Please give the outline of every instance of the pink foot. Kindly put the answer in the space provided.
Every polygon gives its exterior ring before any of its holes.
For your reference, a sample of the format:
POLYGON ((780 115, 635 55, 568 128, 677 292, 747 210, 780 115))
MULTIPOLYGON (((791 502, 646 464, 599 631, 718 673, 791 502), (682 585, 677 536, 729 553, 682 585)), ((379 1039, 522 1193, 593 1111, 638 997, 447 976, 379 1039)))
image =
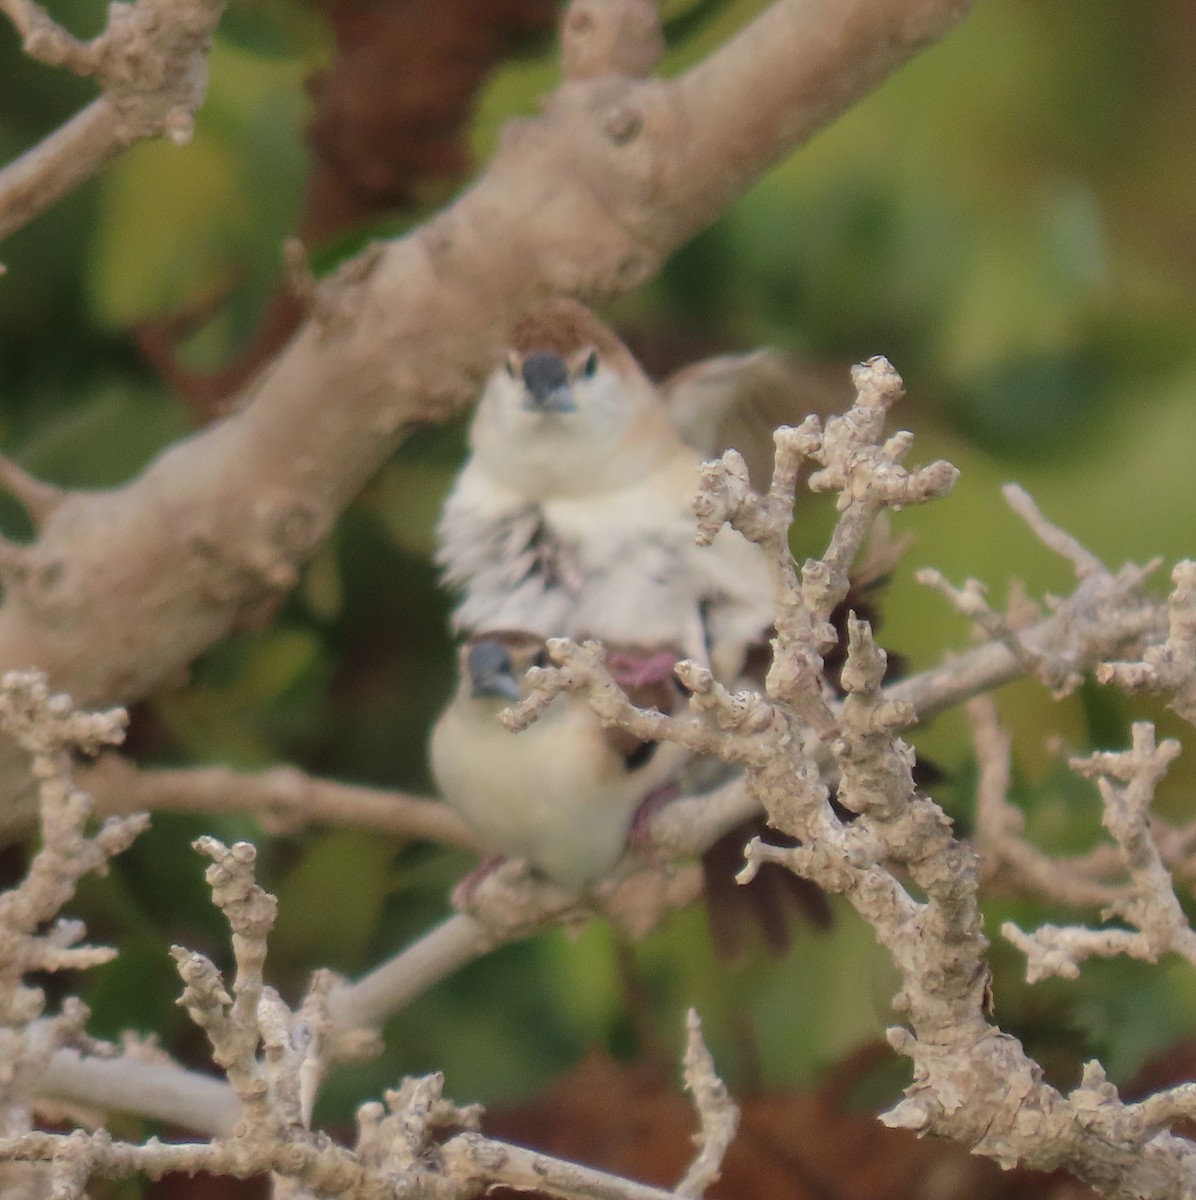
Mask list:
POLYGON ((454 909, 460 912, 468 912, 472 907, 476 891, 483 881, 507 860, 505 856, 489 853, 482 858, 477 866, 472 869, 457 882, 452 891, 450 901, 454 909))

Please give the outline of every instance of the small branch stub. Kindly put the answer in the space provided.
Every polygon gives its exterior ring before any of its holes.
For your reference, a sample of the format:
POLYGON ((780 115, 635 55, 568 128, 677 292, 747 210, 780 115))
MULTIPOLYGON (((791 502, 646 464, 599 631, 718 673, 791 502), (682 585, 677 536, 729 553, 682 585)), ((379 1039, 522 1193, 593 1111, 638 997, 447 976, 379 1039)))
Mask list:
POLYGON ((722 1161, 738 1129, 739 1111, 716 1072, 712 1058, 702 1036, 700 1019, 692 1008, 687 1014, 687 1046, 684 1058, 684 1077, 686 1089, 692 1094, 699 1121, 699 1131, 693 1136, 699 1152, 675 1190, 676 1195, 687 1200, 697 1200, 720 1176, 722 1161))

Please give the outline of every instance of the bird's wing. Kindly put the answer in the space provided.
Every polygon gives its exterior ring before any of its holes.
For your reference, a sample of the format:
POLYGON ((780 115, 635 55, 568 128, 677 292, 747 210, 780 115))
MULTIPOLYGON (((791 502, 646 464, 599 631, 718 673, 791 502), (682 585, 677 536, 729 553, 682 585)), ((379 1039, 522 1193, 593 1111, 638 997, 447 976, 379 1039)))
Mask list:
POLYGON ((810 412, 823 416, 844 409, 853 399, 842 370, 829 371, 814 364, 802 363, 780 351, 766 347, 753 352, 715 357, 692 364, 664 380, 659 390, 670 419, 680 436, 704 458, 716 457, 732 446, 745 456, 753 483, 758 488, 767 487, 773 456, 772 431, 780 424, 798 425, 810 412))

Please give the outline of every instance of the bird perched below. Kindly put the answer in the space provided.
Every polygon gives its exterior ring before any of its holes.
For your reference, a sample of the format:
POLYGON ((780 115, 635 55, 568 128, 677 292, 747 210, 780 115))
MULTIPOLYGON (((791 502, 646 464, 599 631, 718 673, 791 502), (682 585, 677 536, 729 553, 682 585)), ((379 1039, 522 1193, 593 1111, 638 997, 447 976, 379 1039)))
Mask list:
MULTIPOLYGON (((702 459, 720 451, 719 432, 735 408, 762 392, 784 390, 785 373, 778 357, 767 351, 707 360, 655 388, 624 344, 583 305, 561 298, 531 309, 514 328, 507 353, 487 381, 470 429, 471 452, 441 513, 436 559, 459 598, 452 627, 473 636, 462 651, 460 688, 432 737, 433 770, 442 791, 493 849, 525 858, 555 880, 572 888, 600 877, 617 860, 641 800, 679 774, 686 756, 674 746, 620 750, 580 698, 559 696, 538 723, 514 738, 494 720, 502 705, 514 699, 543 637, 598 638, 608 647, 607 669, 633 702, 662 708, 675 687, 672 670, 680 657, 708 665, 721 683, 736 684, 766 656, 774 608, 764 551, 727 528, 707 548, 696 545, 692 506, 702 459), (495 629, 526 630, 520 641, 486 632, 495 629), (488 680, 491 660, 503 668, 488 680)), ((747 904, 766 890, 771 908, 796 888, 799 906, 819 924, 827 919, 825 897, 780 868, 759 872, 751 888, 736 891, 747 904), (773 875, 784 875, 781 889, 767 887, 773 875)), ((707 873, 730 883, 750 832, 729 834, 730 852, 707 861, 707 873)), ((690 771, 689 782, 713 783, 702 767, 690 771)), ((775 943, 781 917, 763 925, 775 943)))
MULTIPOLYGON (((620 685, 664 677, 676 659, 650 652, 653 647, 675 649, 710 668, 723 683, 737 679, 750 649, 761 641, 772 620, 771 589, 763 552, 732 531, 723 529, 708 548, 695 545, 691 503, 698 486, 701 457, 680 435, 661 396, 622 342, 583 305, 560 298, 532 308, 514 329, 509 350, 485 386, 470 431, 471 452, 442 511, 436 556, 446 583, 460 595, 452 626, 465 633, 504 628, 649 648, 643 660, 611 667, 620 685)), ((696 408, 674 408, 705 439, 715 406, 705 400, 696 408)))
MULTIPOLYGON (((521 859, 561 886, 576 892, 606 875, 624 851, 632 821, 642 802, 669 782, 685 754, 672 743, 643 742, 625 731, 604 728, 584 697, 570 693, 555 697, 535 725, 515 735, 497 721, 499 711, 529 695, 528 670, 549 664, 544 639, 524 632, 487 632, 468 639, 460 649, 458 690, 433 729, 430 747, 432 771, 443 797, 471 824, 489 850, 521 859)), ((628 688, 635 704, 671 713, 683 695, 671 678, 628 688)))

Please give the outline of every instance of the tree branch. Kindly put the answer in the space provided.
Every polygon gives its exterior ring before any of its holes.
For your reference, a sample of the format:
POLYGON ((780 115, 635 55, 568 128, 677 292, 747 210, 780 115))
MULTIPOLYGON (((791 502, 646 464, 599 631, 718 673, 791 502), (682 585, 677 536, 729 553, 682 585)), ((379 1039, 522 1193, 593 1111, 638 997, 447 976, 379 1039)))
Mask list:
POLYGON ((244 813, 255 816, 269 834, 291 835, 313 824, 364 829, 394 837, 427 840, 478 851, 483 847, 461 817, 441 801, 313 777, 293 767, 279 766, 257 772, 240 772, 223 766, 176 769, 141 769, 114 753, 76 772, 76 779, 92 796, 99 814, 134 812, 244 813))
MULTIPOLYGON (((308 321, 229 419, 171 447, 138 478, 119 490, 69 495, 47 520, 36 543, 5 555, 0 616, 0 666, 36 664, 86 705, 133 699, 173 679, 196 655, 288 590, 341 511, 416 421, 435 419, 464 406, 497 356, 511 322, 530 302, 556 291, 592 298, 614 296, 648 279, 681 242, 709 222, 771 164, 962 17, 971 0, 779 0, 689 75, 670 81, 607 74, 567 80, 546 102, 543 116, 511 122, 491 165, 455 204, 406 238, 376 246, 318 286, 308 321)), ((633 0, 611 0, 593 12, 618 23, 633 0)), ((641 62, 634 45, 613 49, 610 63, 641 62)), ((634 20, 616 37, 643 37, 634 20)), ((567 19, 564 52, 572 53, 567 19)))
POLYGON ((135 4, 112 4, 107 29, 90 43, 81 43, 56 24, 34 0, 0 0, 0 5, 22 36, 26 53, 51 65, 63 65, 81 75, 95 76, 104 94, 53 134, 0 171, 0 239, 17 230, 106 165, 137 140, 165 135, 179 145, 190 140, 194 118, 207 88, 207 53, 226 0, 140 0, 135 4))

